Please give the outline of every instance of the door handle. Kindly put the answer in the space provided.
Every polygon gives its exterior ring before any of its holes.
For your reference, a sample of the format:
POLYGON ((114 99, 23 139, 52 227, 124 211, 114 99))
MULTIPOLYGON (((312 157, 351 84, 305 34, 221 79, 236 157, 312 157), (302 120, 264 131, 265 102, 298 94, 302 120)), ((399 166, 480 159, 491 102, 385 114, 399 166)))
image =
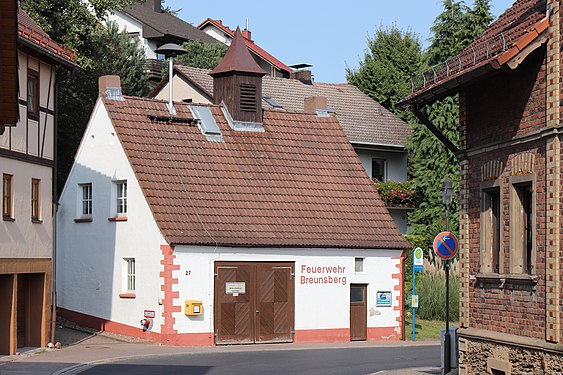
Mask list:
POLYGON ((259 313, 259 310, 256 310, 256 313, 259 313))

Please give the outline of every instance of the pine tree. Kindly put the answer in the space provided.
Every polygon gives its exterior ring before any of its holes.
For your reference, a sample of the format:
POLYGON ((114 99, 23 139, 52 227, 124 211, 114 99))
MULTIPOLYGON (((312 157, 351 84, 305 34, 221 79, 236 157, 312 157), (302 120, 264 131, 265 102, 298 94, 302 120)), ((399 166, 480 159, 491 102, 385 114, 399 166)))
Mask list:
POLYGON ((388 109, 404 119, 408 117, 404 110, 396 109, 396 103, 410 93, 412 88, 410 79, 420 73, 422 57, 422 47, 418 36, 410 31, 402 31, 394 25, 387 28, 382 26, 377 29, 373 38, 368 37, 368 48, 365 53, 364 58, 357 70, 346 68, 347 82, 353 85, 388 109))
POLYGON ((80 69, 73 73, 63 69, 57 69, 57 78, 60 83, 59 99, 58 154, 58 186, 60 191, 63 186, 73 161, 73 158, 98 96, 98 77, 107 74, 115 74, 120 76, 123 93, 127 95, 145 96, 150 89, 148 78, 143 68, 144 60, 144 51, 138 40, 129 38, 128 33, 118 33, 116 25, 106 25, 104 21, 107 11, 111 9, 119 9, 133 4, 139 0, 89 0, 90 10, 83 0, 22 0, 20 5, 52 38, 66 47, 77 52, 76 62, 80 65, 80 69))
POLYGON ((198 41, 190 41, 183 44, 182 47, 186 50, 186 54, 179 56, 179 60, 185 65, 198 68, 207 69, 212 69, 217 66, 224 56, 227 50, 226 46, 221 43, 209 44, 198 41))

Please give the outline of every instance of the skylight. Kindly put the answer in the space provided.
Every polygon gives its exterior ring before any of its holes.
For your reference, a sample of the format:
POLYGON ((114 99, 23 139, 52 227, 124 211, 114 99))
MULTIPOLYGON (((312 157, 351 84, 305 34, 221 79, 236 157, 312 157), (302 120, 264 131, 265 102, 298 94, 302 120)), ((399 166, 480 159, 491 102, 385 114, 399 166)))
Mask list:
POLYGON ((189 106, 190 109, 195 119, 197 120, 198 126, 203 134, 204 134, 209 141, 222 142, 222 135, 218 125, 217 125, 209 107, 203 106, 189 106))
POLYGON ((283 106, 276 101, 276 100, 272 98, 267 96, 264 96, 261 98, 274 108, 283 108, 283 106))

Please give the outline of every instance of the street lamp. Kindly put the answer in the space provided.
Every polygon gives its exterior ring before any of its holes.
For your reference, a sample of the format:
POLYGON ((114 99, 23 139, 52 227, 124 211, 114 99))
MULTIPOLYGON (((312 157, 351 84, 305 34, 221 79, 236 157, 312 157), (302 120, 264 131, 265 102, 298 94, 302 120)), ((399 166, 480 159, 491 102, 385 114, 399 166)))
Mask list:
MULTIPOLYGON (((450 373, 451 368, 451 363, 450 359, 451 347, 449 329, 449 267, 450 269, 449 258, 444 261, 444 266, 446 277, 446 306, 445 313, 446 315, 444 343, 444 374, 450 373)), ((442 196, 443 202, 446 208, 446 231, 449 231, 449 208, 452 202, 453 197, 456 195, 450 178, 446 177, 443 184, 442 190, 439 194, 442 196)))

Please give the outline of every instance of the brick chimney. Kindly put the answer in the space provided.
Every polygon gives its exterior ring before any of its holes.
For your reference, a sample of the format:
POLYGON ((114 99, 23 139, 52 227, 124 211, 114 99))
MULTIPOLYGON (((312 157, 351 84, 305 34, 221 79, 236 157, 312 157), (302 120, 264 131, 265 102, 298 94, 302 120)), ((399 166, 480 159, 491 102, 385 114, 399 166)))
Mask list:
POLYGON ((312 77, 312 72, 309 70, 303 69, 305 70, 297 70, 290 73, 290 78, 292 79, 296 79, 307 85, 312 85, 313 82, 312 77))
POLYGON ((307 113, 316 113, 317 110, 324 111, 328 110, 327 109, 327 98, 322 96, 316 96, 312 97, 306 97, 304 100, 304 111, 307 113))
POLYGON ((247 29, 243 29, 245 30, 242 30, 242 34, 243 38, 247 40, 252 41, 251 36, 251 31, 247 29))
POLYGON ((111 100, 124 100, 121 89, 120 81, 120 77, 116 75, 103 75, 105 76, 100 76, 98 81, 99 87, 99 95, 102 95, 111 100))
POLYGON ((225 103, 230 114, 234 121, 243 122, 249 122, 262 123, 262 78, 266 73, 256 62, 249 52, 240 29, 237 27, 235 35, 229 48, 223 59, 209 74, 213 77, 214 93, 214 103, 217 104, 225 103))
POLYGON ((145 5, 146 6, 152 8, 155 12, 160 13, 162 13, 162 0, 146 0, 145 5))

